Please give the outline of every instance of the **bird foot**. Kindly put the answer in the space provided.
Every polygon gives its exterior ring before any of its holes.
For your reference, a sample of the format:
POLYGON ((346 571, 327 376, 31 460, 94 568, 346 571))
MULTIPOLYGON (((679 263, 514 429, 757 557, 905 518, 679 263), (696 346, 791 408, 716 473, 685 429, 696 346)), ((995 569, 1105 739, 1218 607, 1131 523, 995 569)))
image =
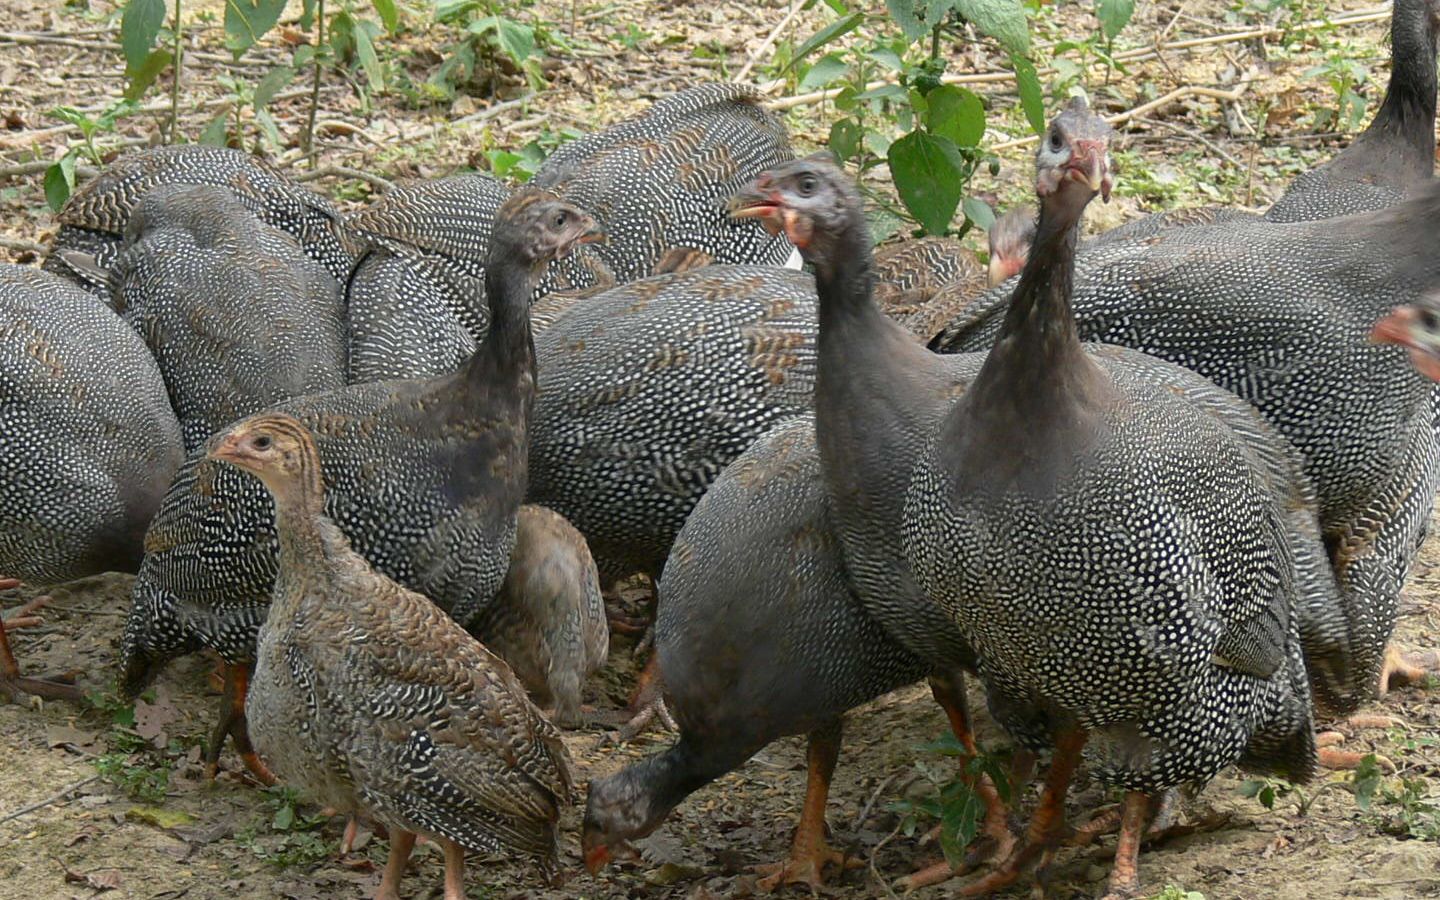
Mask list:
POLYGON ((645 633, 651 625, 651 620, 647 617, 637 617, 607 609, 607 618, 610 629, 614 633, 630 635, 640 635, 645 633))
POLYGON ((1379 685, 1379 692, 1383 695, 1393 689, 1414 685, 1424 681, 1427 676, 1440 673, 1440 650, 1432 649, 1404 653, 1397 647, 1392 645, 1386 649, 1379 685))
MULTIPOLYGON (((941 883, 969 872, 996 859, 1007 859, 1014 853, 1018 838, 1007 825, 988 825, 967 849, 964 857, 959 866, 953 866, 945 859, 924 867, 895 881, 894 888, 907 892, 923 887, 941 883)), ((923 837, 922 841, 938 841, 940 829, 938 825, 923 837)))
MULTIPOLYGON (((85 695, 76 684, 79 674, 77 669, 54 676, 34 678, 21 676, 6 635, 7 631, 33 627, 42 623, 42 619, 34 613, 51 600, 48 595, 33 599, 6 615, 0 616, 0 692, 13 698, 23 694, 44 699, 80 701, 85 695)), ((14 579, 0 579, 0 591, 19 586, 20 582, 14 579)))
POLYGON ((673 732, 679 732, 679 727, 670 713, 662 697, 655 696, 613 734, 610 742, 617 743, 628 742, 642 734, 657 720, 663 728, 673 732))
POLYGON ((790 884, 805 884, 815 893, 824 886, 824 869, 827 864, 834 864, 843 870, 861 867, 863 863, 858 859, 823 844, 810 852, 792 852, 790 856, 781 862, 754 866, 753 871, 762 876, 756 885, 768 893, 790 884))
POLYGON ((1348 771, 1357 769, 1367 756, 1373 755, 1377 766, 1389 775, 1398 771, 1394 762, 1384 755, 1342 750, 1332 746, 1319 746, 1317 750, 1317 760, 1320 766, 1327 769, 1348 771))
MULTIPOLYGON (((1145 842, 1158 842, 1173 836, 1190 833, 1193 829, 1178 823, 1178 795, 1173 789, 1165 792, 1153 807, 1144 835, 1145 842)), ((1064 843, 1066 847, 1081 848, 1088 847, 1101 837, 1117 833, 1122 825, 1122 807, 1117 804, 1099 810, 1084 824, 1074 829, 1064 843)))
POLYGON ((0 674, 0 693, 14 697, 22 694, 43 699, 78 701, 85 699, 83 690, 75 684, 78 673, 67 672, 59 675, 45 678, 33 678, 0 674))

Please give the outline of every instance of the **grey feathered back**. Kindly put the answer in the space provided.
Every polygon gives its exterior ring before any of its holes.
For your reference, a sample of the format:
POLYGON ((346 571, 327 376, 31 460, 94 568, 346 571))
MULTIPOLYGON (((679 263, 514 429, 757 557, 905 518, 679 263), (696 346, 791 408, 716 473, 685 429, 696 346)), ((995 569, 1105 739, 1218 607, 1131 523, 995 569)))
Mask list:
POLYGON ((0 265, 0 469, 0 573, 45 586, 112 569, 130 571, 139 564, 143 532, 183 454, 179 428, 156 364, 136 334, 95 296, 52 274, 28 267, 0 265))
POLYGON ((133 208, 122 249, 110 274, 114 303, 125 319, 140 334, 156 357, 183 429, 187 448, 194 449, 221 426, 291 397, 343 386, 346 352, 338 283, 286 233, 261 222, 226 187, 166 185, 151 190, 133 208))

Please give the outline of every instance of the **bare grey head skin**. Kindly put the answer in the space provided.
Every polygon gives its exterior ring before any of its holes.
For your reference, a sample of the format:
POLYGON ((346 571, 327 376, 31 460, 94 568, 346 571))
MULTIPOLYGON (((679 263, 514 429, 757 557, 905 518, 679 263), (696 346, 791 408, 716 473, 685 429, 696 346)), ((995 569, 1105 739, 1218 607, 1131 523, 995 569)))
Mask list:
POLYGON ((989 258, 987 277, 989 286, 993 287, 1020 273, 1028 258, 1036 227, 1036 210, 1027 204, 1009 210, 995 220, 988 232, 989 258))
POLYGON ((1047 214, 1058 214, 1058 220, 1072 224, 1078 223, 1079 215, 1097 192, 1106 203, 1111 196, 1113 163, 1109 153, 1109 142, 1114 132, 1110 125, 1090 111, 1087 101, 1082 96, 1075 96, 1052 122, 1042 137, 1036 152, 1036 192, 1047 214), (1067 181, 1082 182, 1090 191, 1059 191, 1067 181))
POLYGON ((1416 304, 1397 307, 1374 325, 1370 337, 1373 342, 1394 344, 1405 348, 1408 352, 1411 363, 1420 374, 1433 381, 1440 382, 1440 293, 1427 294, 1416 304))

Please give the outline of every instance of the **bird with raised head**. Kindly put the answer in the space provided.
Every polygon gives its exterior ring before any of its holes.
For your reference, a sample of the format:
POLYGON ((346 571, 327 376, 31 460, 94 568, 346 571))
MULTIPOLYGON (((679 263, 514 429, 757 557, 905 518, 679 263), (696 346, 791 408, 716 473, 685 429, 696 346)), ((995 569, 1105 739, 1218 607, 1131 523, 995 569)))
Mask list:
POLYGON ((255 476, 274 500, 280 569, 255 656, 255 672, 245 709, 255 744, 285 782, 318 803, 351 815, 368 815, 388 826, 390 851, 376 900, 399 900, 398 887, 418 833, 436 841, 445 852, 445 900, 463 900, 464 854, 515 850, 538 861, 547 875, 553 874, 558 850, 556 824, 571 789, 568 758, 558 731, 539 713, 508 666, 429 600, 375 571, 326 515, 320 454, 308 429, 288 414, 263 413, 235 424, 209 441, 206 455, 255 476))

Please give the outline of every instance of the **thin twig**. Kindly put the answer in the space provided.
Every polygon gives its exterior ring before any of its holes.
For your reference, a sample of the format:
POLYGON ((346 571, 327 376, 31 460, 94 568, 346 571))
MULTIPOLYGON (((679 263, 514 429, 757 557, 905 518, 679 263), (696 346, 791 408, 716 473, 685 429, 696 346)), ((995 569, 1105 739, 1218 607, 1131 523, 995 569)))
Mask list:
POLYGON ((54 795, 8 814, 0 818, 0 824, 5 824, 15 819, 60 801, 77 791, 100 779, 100 775, 96 774, 82 780, 68 787, 54 795))
POLYGON ((876 858, 881 850, 898 835, 902 823, 898 823, 893 830, 873 848, 868 860, 869 871, 876 882, 881 886, 889 900, 898 900, 897 896, 890 887, 886 880, 880 875, 875 862, 876 858))
POLYGON ((511 109, 517 108, 534 97, 533 91, 527 93, 515 99, 494 104, 487 108, 448 123, 453 126, 470 124, 481 121, 485 121, 511 109))
POLYGON ((327 165, 294 176, 294 180, 298 182, 307 182, 329 177, 350 178, 364 181, 377 187, 386 192, 394 186, 393 182, 383 177, 354 168, 338 165, 327 165))
MULTIPOLYGON (((1234 102, 1239 100, 1243 92, 1243 85, 1232 92, 1200 86, 1187 85, 1137 107, 1105 118, 1113 126, 1117 126, 1188 96, 1202 96, 1225 101, 1234 102)), ((996 144, 988 148, 992 152, 999 152, 1029 145, 1037 141, 1039 136, 1032 135, 996 144)))
POLYGON ((1165 120, 1139 117, 1135 117, 1130 121, 1138 121, 1153 125, 1157 125, 1183 135, 1199 143, 1218 156, 1237 168, 1241 168, 1245 165, 1239 160, 1209 139, 1201 132, 1165 120))
POLYGON ((322 70, 321 59, 324 46, 324 0, 318 0, 316 16, 316 43, 312 61, 314 68, 310 104, 306 129, 304 135, 303 146, 308 157, 311 170, 315 169, 318 164, 314 141, 322 80, 322 70))
POLYGON ((174 48, 172 66, 171 104, 170 117, 169 143, 178 143, 179 113, 179 98, 182 68, 182 58, 183 50, 182 43, 183 27, 181 5, 181 0, 174 0, 173 29, 174 48))
POLYGON ((0 235, 0 248, 16 251, 42 253, 45 249, 44 245, 30 240, 19 238, 13 238, 6 236, 0 235))
POLYGON ((856 826, 860 827, 868 818, 872 809, 878 801, 880 795, 905 769, 898 769, 885 778, 874 790, 856 820, 856 826))
POLYGON ((789 12, 769 34, 758 48, 753 52, 733 79, 736 82, 743 82, 756 64, 761 56, 766 53, 776 41, 780 35, 791 23, 801 10, 804 4, 792 1, 789 12))
MULTIPOLYGON (((84 40, 76 39, 73 35, 85 32, 69 32, 65 35, 42 33, 31 33, 0 31, 0 43, 9 43, 24 46, 49 45, 63 46, 94 51, 100 50, 120 53, 122 49, 121 43, 110 41, 84 40)), ((196 59, 219 64, 236 69, 267 69, 269 64, 252 59, 236 61, 232 56, 195 51, 191 53, 196 59)))

